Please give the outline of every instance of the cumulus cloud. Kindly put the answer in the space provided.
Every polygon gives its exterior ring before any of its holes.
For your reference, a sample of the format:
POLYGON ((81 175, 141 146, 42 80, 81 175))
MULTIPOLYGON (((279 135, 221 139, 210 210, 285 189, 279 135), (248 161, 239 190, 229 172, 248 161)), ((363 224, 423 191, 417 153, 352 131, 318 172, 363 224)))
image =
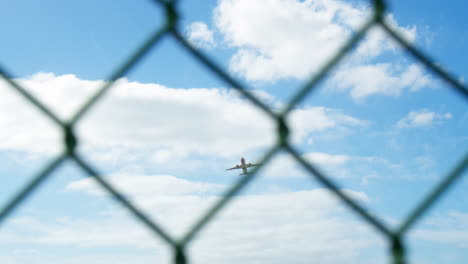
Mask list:
POLYGON ((424 127, 428 127, 434 124, 439 123, 444 120, 452 119, 452 115, 450 113, 440 114, 432 112, 427 109, 422 109, 420 110, 412 111, 406 116, 397 122, 396 127, 401 128, 424 127))
POLYGON ((309 74, 312 67, 318 65, 331 55, 351 32, 348 26, 356 27, 365 12, 357 9, 348 4, 336 1, 278 1, 274 0, 262 1, 241 1, 226 0, 220 1, 214 12, 214 22, 229 46, 239 49, 231 59, 230 66, 232 71, 250 80, 275 80, 285 78, 303 78, 309 74), (345 23, 347 26, 342 26, 338 23, 345 23), (335 23, 335 19, 340 21, 335 23))
MULTIPOLYGON (((116 155, 123 156, 130 161, 140 157, 129 155, 121 155, 130 149, 138 149, 141 154, 159 163, 167 161, 177 156, 184 157, 191 154, 230 157, 273 145, 275 138, 275 124, 263 113, 233 91, 215 88, 211 89, 203 88, 175 89, 156 84, 145 84, 121 79, 116 85, 80 122, 77 128, 83 149, 87 153, 103 150, 93 156, 111 162, 116 155)), ((0 110, 2 114, 0 136, 0 149, 8 149, 49 152, 60 148, 61 136, 56 128, 39 113, 15 94, 6 83, 0 83, 1 101, 0 110)), ((104 81, 96 81, 82 80, 71 74, 58 76, 50 73, 39 73, 27 78, 17 80, 55 112, 63 119, 69 118, 104 81)), ((342 128, 361 126, 365 121, 342 113, 341 110, 322 107, 305 107, 292 111, 290 118, 294 141, 303 141, 312 133, 342 128)))
MULTIPOLYGON (((232 58, 231 64, 233 71, 241 74, 248 79, 253 80, 288 78, 303 78, 308 75, 313 67, 321 64, 334 53, 337 49, 370 14, 369 7, 362 5, 354 5, 341 1, 306 1, 284 0, 252 1, 238 0, 222 0, 214 11, 214 21, 217 28, 224 36, 228 45, 240 49, 232 58)), ((390 50, 396 48, 381 31, 373 31, 357 52, 362 56, 376 57, 386 50, 390 50)), ((400 27, 392 16, 388 16, 386 20, 410 40, 414 40, 416 33, 415 27, 408 28, 400 27)))
MULTIPOLYGON (((230 61, 230 70, 250 81, 274 81, 284 79, 304 79, 317 70, 352 34, 361 25, 371 12, 370 8, 366 5, 335 0, 331 1, 322 1, 270 0, 266 1, 236 0, 221 0, 214 12, 214 24, 225 40, 226 44, 236 50, 230 61)), ((385 52, 398 52, 400 48, 379 28, 373 28, 346 61, 337 75, 331 77, 334 86, 343 91, 348 90, 353 98, 359 99, 376 94, 398 96, 403 88, 417 90, 429 84, 429 79, 421 67, 415 65, 399 66, 392 61, 374 63, 385 52)), ((403 27, 399 25, 393 15, 389 14, 385 18, 386 22, 410 42, 415 41, 417 34, 416 26, 403 27)))
POLYGON ((192 22, 187 28, 187 30, 188 40, 194 45, 201 48, 212 48, 216 46, 216 43, 214 39, 213 32, 208 28, 207 24, 206 24, 202 22, 192 22))

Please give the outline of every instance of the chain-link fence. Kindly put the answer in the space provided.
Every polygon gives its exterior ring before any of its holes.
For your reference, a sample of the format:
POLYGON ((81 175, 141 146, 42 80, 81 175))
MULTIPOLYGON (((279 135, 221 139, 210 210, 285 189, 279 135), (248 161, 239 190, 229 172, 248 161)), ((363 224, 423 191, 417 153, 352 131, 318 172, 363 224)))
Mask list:
POLYGON ((26 198, 39 189, 41 185, 51 177, 53 171, 57 170, 67 159, 72 160, 81 169, 90 176, 118 202, 130 211, 133 216, 172 247, 174 255, 174 263, 187 263, 186 247, 196 236, 234 196, 256 178, 259 170, 271 161, 273 156, 281 150, 287 152, 310 174, 311 178, 317 180, 341 200, 352 211, 361 217, 363 221, 374 227, 387 239, 393 263, 406 263, 406 247, 404 243, 405 235, 414 225, 463 173, 468 165, 468 152, 458 163, 406 218, 396 229, 390 228, 382 221, 363 207, 360 203, 343 192, 339 186, 312 164, 304 159, 295 147, 290 144, 289 137, 290 132, 289 127, 285 121, 294 107, 307 97, 333 68, 362 40, 372 27, 380 27, 389 36, 403 47, 408 54, 423 64, 431 71, 449 84, 449 87, 461 97, 468 100, 468 89, 448 72, 434 64, 431 58, 410 44, 383 20, 386 10, 385 0, 372 0, 373 12, 369 19, 336 53, 317 74, 312 75, 292 98, 281 112, 277 113, 262 102, 206 55, 192 46, 182 34, 178 26, 179 21, 177 1, 166 1, 160 0, 154 2, 165 10, 165 24, 145 41, 122 65, 115 70, 108 80, 75 114, 69 121, 62 120, 54 113, 15 81, 5 67, 0 66, 0 74, 10 85, 14 89, 49 118, 61 129, 63 136, 64 152, 47 164, 37 175, 12 197, 0 211, 0 224, 7 220, 13 211, 26 201, 26 198), (260 166, 253 169, 252 173, 240 178, 227 191, 201 218, 197 220, 185 235, 180 239, 176 239, 168 234, 159 224, 152 220, 119 192, 88 162, 87 162, 75 151, 80 139, 76 137, 74 129, 83 116, 88 113, 113 86, 116 80, 124 76, 138 64, 145 55, 165 37, 172 38, 205 66, 215 75, 240 92, 254 105, 262 110, 273 119, 277 126, 277 141, 262 158, 260 166))

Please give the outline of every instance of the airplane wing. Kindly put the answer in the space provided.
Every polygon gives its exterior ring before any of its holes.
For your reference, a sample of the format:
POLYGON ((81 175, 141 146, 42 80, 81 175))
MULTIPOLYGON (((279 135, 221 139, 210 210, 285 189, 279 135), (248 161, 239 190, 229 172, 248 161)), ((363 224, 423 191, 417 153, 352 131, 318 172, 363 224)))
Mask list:
POLYGON ((241 169, 241 166, 239 165, 237 165, 234 167, 226 169, 227 170, 241 169))
POLYGON ((250 163, 246 165, 247 168, 250 167, 258 166, 262 164, 254 164, 250 163))

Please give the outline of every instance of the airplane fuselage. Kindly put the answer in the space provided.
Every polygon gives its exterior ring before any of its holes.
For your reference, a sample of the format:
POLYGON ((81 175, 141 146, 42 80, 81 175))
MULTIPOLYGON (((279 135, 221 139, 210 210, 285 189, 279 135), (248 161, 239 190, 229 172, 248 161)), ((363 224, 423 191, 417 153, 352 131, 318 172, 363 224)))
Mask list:
POLYGON ((245 174, 249 173, 247 171, 247 167, 245 161, 245 160, 242 156, 241 161, 241 167, 243 171, 244 175, 245 174))

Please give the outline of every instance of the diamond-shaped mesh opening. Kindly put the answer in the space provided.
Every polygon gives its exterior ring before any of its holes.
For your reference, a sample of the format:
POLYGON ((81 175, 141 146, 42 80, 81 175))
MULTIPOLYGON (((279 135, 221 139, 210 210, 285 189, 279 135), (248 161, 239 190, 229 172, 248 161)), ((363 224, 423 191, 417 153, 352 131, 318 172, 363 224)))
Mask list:
POLYGON ((248 162, 255 162, 254 157, 260 158, 265 149, 274 144, 274 126, 267 116, 249 103, 247 99, 238 92, 227 89, 225 84, 211 74, 195 60, 171 38, 165 37, 153 51, 141 61, 140 65, 125 78, 118 80, 91 112, 82 119, 77 126, 80 139, 79 152, 101 172, 103 176, 138 207, 144 209, 148 216, 158 222, 171 236, 182 237, 196 220, 200 218, 209 207, 219 200, 222 192, 227 190, 239 174, 227 175, 225 168, 239 164, 241 155, 246 155, 248 162), (196 87, 197 83, 208 83, 215 83, 210 87, 196 87), (178 76, 176 82, 167 82, 171 77, 166 74, 174 74, 178 76), (168 63, 168 54, 174 54, 168 63), (148 80, 148 83, 133 80, 148 80), (110 114, 115 118, 109 119, 110 114))
POLYGON ((467 154, 462 154, 454 167, 444 174, 440 182, 429 194, 396 229, 391 229, 381 221, 379 217, 371 213, 363 207, 363 203, 345 191, 328 176, 309 163, 296 148, 291 145, 288 137, 292 128, 285 121, 290 115, 292 110, 309 94, 330 70, 334 68, 344 55, 352 51, 352 47, 368 34, 371 27, 382 27, 387 34, 404 46, 408 54, 428 67, 431 72, 448 83, 451 90, 466 101, 468 92, 465 86, 444 69, 432 63, 435 61, 405 40, 401 33, 394 30, 390 22, 384 18, 386 8, 384 0, 376 0, 372 2, 373 16, 361 27, 350 38, 314 76, 310 76, 309 81, 298 90, 282 112, 276 113, 250 93, 247 89, 233 78, 221 67, 198 50, 191 46, 178 27, 178 7, 176 1, 156 1, 156 5, 165 10, 166 24, 152 35, 123 63, 118 67, 109 79, 109 83, 102 86, 99 92, 94 96, 67 122, 60 119, 57 114, 51 111, 13 81, 12 76, 4 67, 0 67, 0 74, 9 81, 11 86, 54 122, 63 133, 65 152, 54 160, 35 176, 33 180, 12 198, 7 203, 0 211, 0 222, 8 221, 12 211, 25 201, 26 197, 38 188, 39 184, 66 159, 72 159, 77 166, 93 179, 104 189, 114 197, 117 202, 123 204, 135 218, 139 219, 152 232, 172 247, 174 255, 174 263, 187 263, 185 248, 195 239, 197 234, 222 210, 226 204, 236 198, 238 193, 256 178, 257 171, 262 169, 262 165, 252 170, 250 174, 240 178, 230 188, 223 198, 216 203, 203 217, 196 221, 192 228, 181 240, 177 240, 168 235, 166 231, 149 219, 143 211, 134 206, 132 202, 116 190, 94 167, 91 161, 86 161, 75 151, 76 145, 79 141, 75 134, 74 128, 81 120, 105 94, 112 86, 112 82, 120 77, 125 76, 154 45, 164 36, 172 37, 194 57, 229 85, 244 95, 249 101, 276 121, 277 127, 277 143, 264 156, 260 161, 265 167, 271 159, 281 148, 294 158, 311 176, 315 178, 346 206, 358 215, 363 222, 374 228, 386 238, 391 258, 394 263, 405 263, 407 246, 404 240, 406 233, 413 228, 414 223, 422 218, 428 209, 435 204, 445 191, 461 177, 468 164, 467 154))

